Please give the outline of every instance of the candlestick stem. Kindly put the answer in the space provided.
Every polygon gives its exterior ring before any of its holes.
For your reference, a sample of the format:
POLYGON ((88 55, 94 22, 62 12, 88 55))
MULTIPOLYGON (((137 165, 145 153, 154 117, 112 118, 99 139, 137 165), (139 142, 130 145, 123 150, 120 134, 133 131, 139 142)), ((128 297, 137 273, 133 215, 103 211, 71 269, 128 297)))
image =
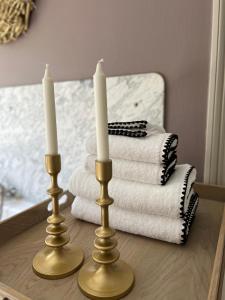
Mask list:
POLYGON ((57 179, 58 174, 61 169, 61 164, 60 155, 45 155, 45 161, 46 169, 48 173, 51 177, 51 187, 46 191, 51 197, 53 210, 52 215, 48 217, 47 221, 49 225, 47 226, 46 231, 48 235, 45 240, 46 247, 45 247, 37 253, 33 260, 33 269, 36 274, 41 277, 48 279, 57 279, 66 277, 73 273, 80 267, 83 262, 84 258, 83 251, 79 247, 75 247, 71 245, 67 245, 69 241, 69 237, 67 233, 67 227, 63 223, 65 219, 59 212, 59 204, 58 199, 63 190, 58 186, 57 179))
POLYGON ((113 199, 108 196, 108 183, 112 176, 112 160, 106 161, 96 161, 96 177, 100 184, 100 198, 95 201, 101 208, 101 226, 95 230, 96 237, 94 244, 95 249, 93 250, 92 257, 93 261, 90 262, 82 267, 79 273, 78 280, 79 287, 84 294, 91 299, 119 299, 128 294, 132 287, 134 282, 134 276, 132 270, 126 263, 119 259, 120 253, 116 248, 117 244, 117 240, 113 237, 115 234, 115 230, 109 227, 109 214, 108 207, 113 203, 113 199))

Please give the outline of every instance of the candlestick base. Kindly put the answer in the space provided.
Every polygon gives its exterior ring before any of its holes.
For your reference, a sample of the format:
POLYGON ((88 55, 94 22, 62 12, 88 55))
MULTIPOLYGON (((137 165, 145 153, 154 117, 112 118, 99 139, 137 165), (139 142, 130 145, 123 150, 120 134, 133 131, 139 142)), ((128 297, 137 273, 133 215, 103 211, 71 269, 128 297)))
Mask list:
POLYGON ((132 288, 134 283, 134 276, 131 268, 123 261, 120 260, 113 264, 101 265, 93 262, 89 262, 89 263, 83 266, 79 273, 78 281, 79 287, 86 296, 91 299, 105 299, 109 300, 116 299, 120 299, 128 294, 132 288))
POLYGON ((59 248, 54 248, 46 246, 37 253, 33 260, 33 271, 40 277, 47 279, 58 279, 66 277, 70 275, 80 268, 83 262, 84 258, 83 252, 81 248, 70 245, 71 246, 67 246, 59 248))

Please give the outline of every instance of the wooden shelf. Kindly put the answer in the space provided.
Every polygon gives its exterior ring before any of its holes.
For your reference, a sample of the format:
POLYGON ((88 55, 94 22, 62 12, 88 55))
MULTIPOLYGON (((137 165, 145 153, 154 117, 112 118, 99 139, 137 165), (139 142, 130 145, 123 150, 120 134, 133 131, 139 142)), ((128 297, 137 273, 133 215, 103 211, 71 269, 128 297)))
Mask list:
MULTIPOLYGON (((134 269, 136 280, 134 290, 124 299, 135 300, 153 300, 157 299, 178 300, 203 300, 207 299, 210 281, 217 245, 224 203, 215 201, 201 199, 198 211, 192 227, 188 241, 185 246, 172 244, 117 231, 118 246, 121 253, 121 259, 125 259, 134 269)), ((0 284, 0 297, 5 291, 5 286, 9 287, 7 298, 10 291, 24 295, 24 299, 41 300, 55 300, 88 299, 79 292, 76 280, 77 274, 61 280, 51 281, 39 278, 32 272, 32 260, 36 252, 42 247, 45 236, 46 220, 34 225, 33 224, 40 221, 40 217, 33 218, 29 229, 22 232, 17 228, 16 235, 10 234, 10 226, 15 232, 15 224, 21 224, 23 231, 28 225, 30 216, 35 216, 37 210, 39 216, 46 218, 47 214, 46 209, 48 201, 39 205, 19 215, 0 224, 0 236, 3 236, 4 242, 0 247, 0 280, 4 285, 4 289, 0 284)), ((90 258, 90 254, 93 248, 93 244, 95 225, 76 220, 71 216, 69 207, 63 211, 67 221, 71 242, 78 244, 84 249, 86 261, 90 258)), ((12 296, 9 300, 18 298, 12 296)))

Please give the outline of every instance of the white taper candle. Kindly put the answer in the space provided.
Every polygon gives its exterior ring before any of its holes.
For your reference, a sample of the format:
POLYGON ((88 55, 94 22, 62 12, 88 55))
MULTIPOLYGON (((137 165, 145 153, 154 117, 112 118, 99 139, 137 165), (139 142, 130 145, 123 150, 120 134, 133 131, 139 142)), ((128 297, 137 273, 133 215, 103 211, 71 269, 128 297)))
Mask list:
POLYGON ((101 60, 97 63, 96 70, 96 71, 93 77, 94 81, 95 108, 96 112, 96 127, 97 149, 97 160, 101 161, 105 161, 109 159, 109 154, 108 131, 108 127, 107 106, 107 102, 106 81, 106 77, 103 71, 102 66, 103 60, 101 60))
POLYGON ((54 84, 49 72, 49 67, 50 66, 46 65, 45 73, 42 81, 43 85, 44 108, 45 113, 46 141, 47 146, 46 153, 51 155, 58 154, 57 132, 56 117, 55 103, 54 90, 54 84))

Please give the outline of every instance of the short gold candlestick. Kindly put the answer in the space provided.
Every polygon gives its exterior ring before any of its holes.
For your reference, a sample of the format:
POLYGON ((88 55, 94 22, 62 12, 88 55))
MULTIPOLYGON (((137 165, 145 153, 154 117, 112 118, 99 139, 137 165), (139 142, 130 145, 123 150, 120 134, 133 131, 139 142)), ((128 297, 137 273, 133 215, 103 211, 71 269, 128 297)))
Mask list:
POLYGON ((61 162, 60 155, 45 155, 45 163, 46 169, 48 173, 51 177, 51 187, 46 191, 51 197, 52 201, 53 211, 52 215, 48 217, 47 221, 49 224, 46 229, 46 231, 49 235, 46 237, 45 242, 46 246, 37 253, 33 260, 33 269, 35 273, 39 276, 43 278, 50 279, 57 279, 66 277, 73 273, 80 267, 83 262, 84 258, 83 252, 81 248, 70 245, 65 246, 69 241, 69 237, 67 233, 66 234, 67 228, 63 223, 65 219, 59 212, 59 207, 58 196, 62 193, 62 189, 58 187, 57 180, 57 176, 61 169, 61 162))
POLYGON ((117 242, 113 237, 115 234, 115 230, 109 227, 109 218, 108 207, 113 203, 113 199, 108 196, 108 183, 112 176, 112 160, 103 162, 101 161, 96 161, 96 177, 100 184, 100 197, 96 202, 101 208, 101 227, 97 228, 95 232, 96 236, 94 243, 95 248, 92 254, 92 260, 81 268, 78 277, 78 283, 81 290, 85 295, 91 299, 119 299, 128 294, 132 287, 134 282, 134 275, 130 267, 126 263, 119 259, 120 254, 116 248, 117 242))

